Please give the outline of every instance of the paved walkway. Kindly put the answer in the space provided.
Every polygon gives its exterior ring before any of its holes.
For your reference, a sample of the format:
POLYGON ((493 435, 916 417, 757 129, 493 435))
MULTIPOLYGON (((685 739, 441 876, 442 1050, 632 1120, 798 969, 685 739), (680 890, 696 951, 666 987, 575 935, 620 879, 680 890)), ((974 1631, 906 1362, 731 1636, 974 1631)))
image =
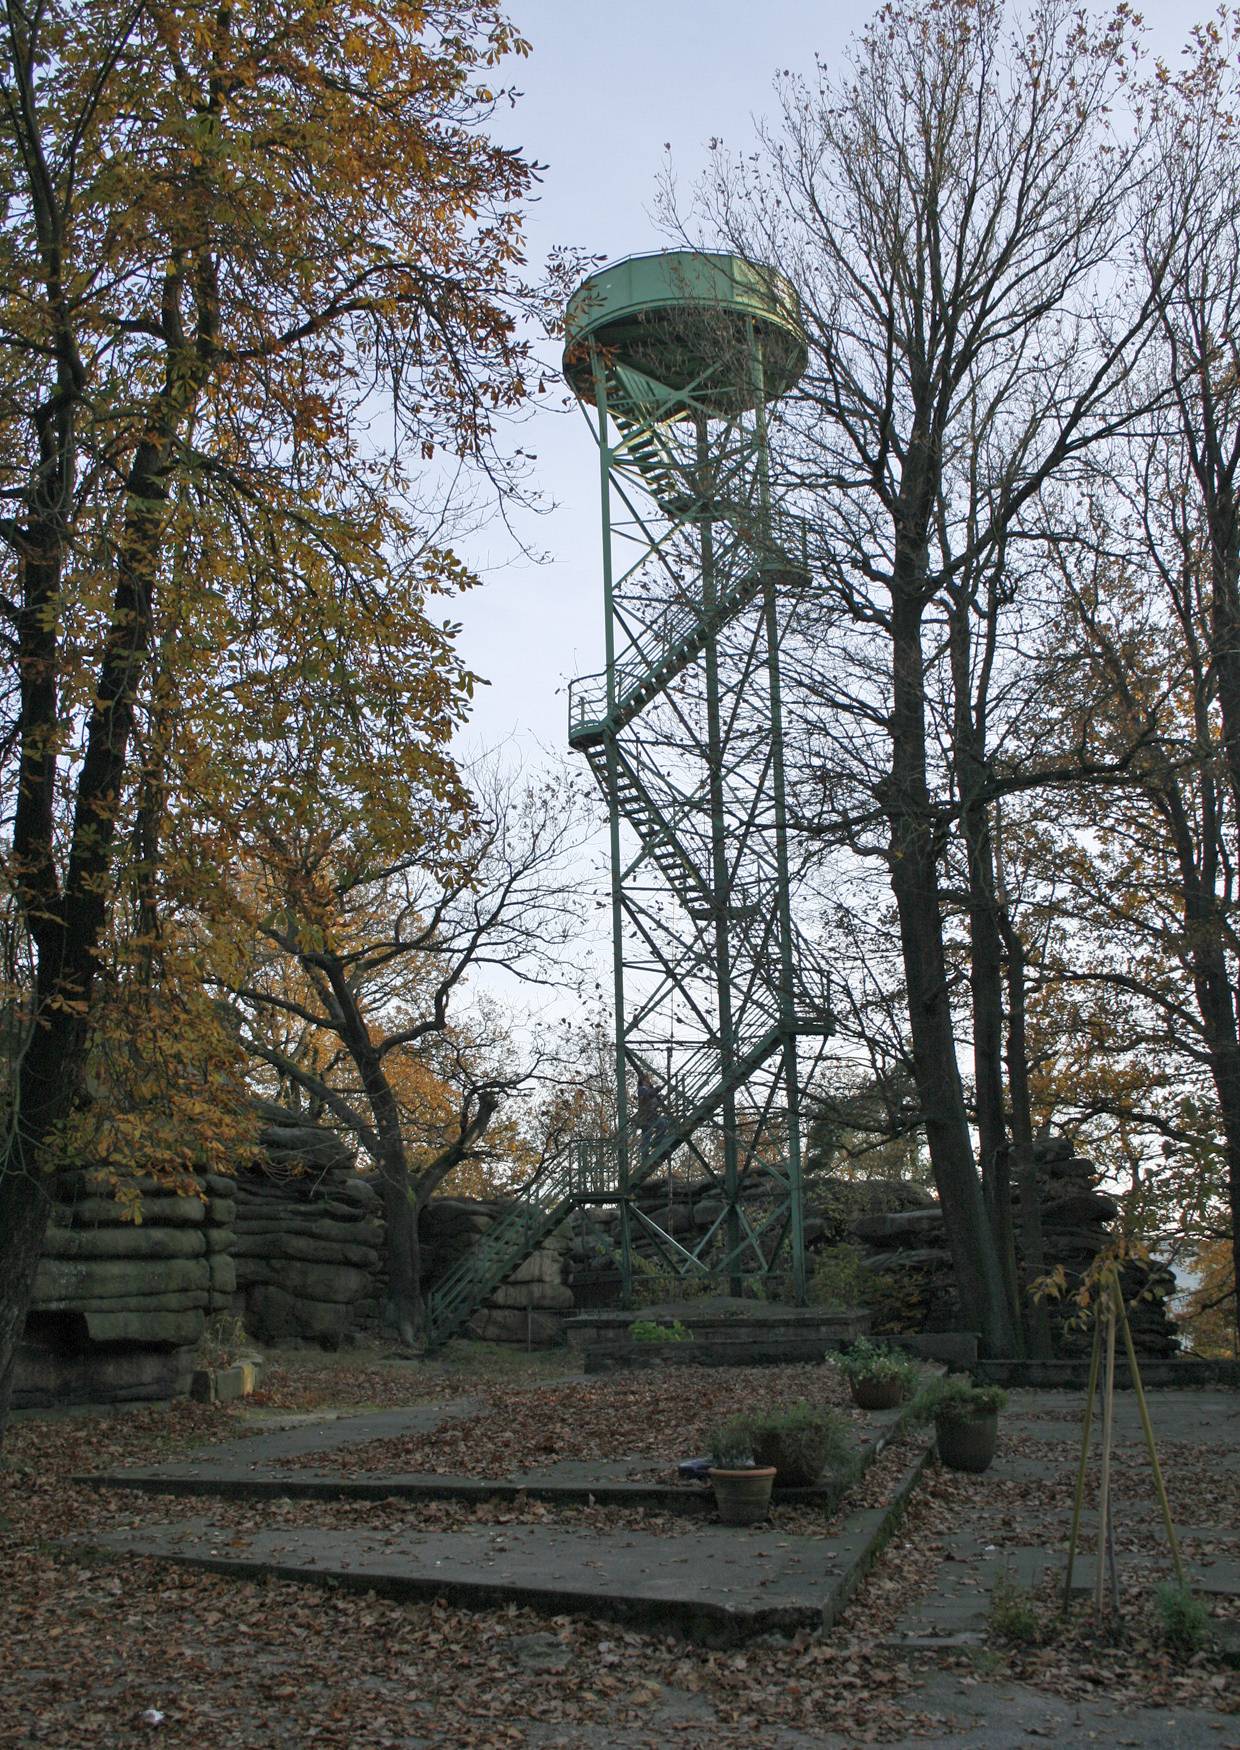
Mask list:
POLYGON ((218 1474, 279 1468, 286 1461, 319 1452, 335 1452, 381 1439, 428 1433, 446 1422, 478 1414, 486 1405, 482 1398, 465 1397, 384 1410, 344 1415, 296 1414, 274 1420, 266 1417, 256 1421, 249 1432, 230 1441, 206 1444, 186 1458, 147 1468, 146 1474, 153 1476, 189 1477, 206 1481, 218 1474))
MULTIPOLYGON (((1082 1396, 1070 1392, 1012 1392, 1004 1427, 1049 1449, 1026 1457, 1002 1448, 986 1480, 1022 1485, 1019 1509, 1014 1511, 1012 1492, 981 1488, 968 1533, 949 1540, 932 1590, 903 1613, 896 1640, 922 1648, 955 1647, 984 1641, 996 1585, 1035 1589, 1049 1573, 1063 1576, 1081 1431, 1082 1396)), ((1240 1394, 1224 1391, 1165 1391, 1150 1395, 1151 1417, 1158 1446, 1179 1442, 1209 1453, 1212 1470, 1240 1480, 1240 1394)), ((1115 1441, 1126 1479, 1113 1508, 1121 1588, 1131 1561, 1124 1551, 1126 1525, 1148 1527, 1162 1552, 1156 1566, 1169 1576, 1172 1564, 1165 1542, 1135 1396, 1122 1391, 1116 1395, 1115 1441), (1139 1478, 1141 1493, 1135 1499, 1131 1479, 1139 1478)), ((1191 1504, 1177 1488, 1174 1464, 1163 1464, 1174 1509, 1181 1510, 1176 1533, 1187 1547, 1185 1564, 1193 1589, 1214 1596, 1240 1597, 1240 1523, 1199 1523, 1182 1516, 1191 1504), (1212 1546, 1209 1558, 1193 1560, 1191 1551, 1196 1544, 1212 1546)), ((1074 1577, 1074 1592, 1091 1591, 1096 1561, 1097 1515, 1092 1508, 1085 1510, 1074 1577)), ((1096 1473, 1101 1429, 1095 1415, 1090 1471, 1096 1473)))
MULTIPOLYGON (((613 1459, 567 1460, 511 1468, 500 1477, 481 1478, 432 1472, 361 1472, 333 1464, 329 1455, 321 1465, 292 1467, 289 1461, 319 1454, 341 1454, 375 1440, 430 1433, 445 1423, 474 1415, 486 1406, 481 1398, 465 1398, 326 1419, 300 1416, 272 1423, 231 1441, 207 1445, 183 1459, 145 1467, 131 1467, 86 1479, 100 1486, 132 1488, 144 1492, 228 1498, 445 1498, 475 1500, 526 1495, 563 1504, 606 1504, 689 1512, 714 1511, 708 1488, 667 1481, 672 1459, 620 1454, 613 1459)), ((903 1419, 901 1410, 873 1413, 857 1431, 863 1463, 881 1452, 903 1419)), ((782 1500, 833 1510, 843 1492, 840 1485, 826 1482, 818 1487, 780 1491, 782 1500)))
MULTIPOLYGON (((915 1483, 926 1445, 917 1445, 892 1504, 851 1514, 833 1538, 787 1534, 763 1526, 742 1531, 700 1522, 714 1508, 711 1493, 704 1485, 666 1483, 666 1464, 622 1455, 611 1461, 544 1464, 494 1479, 427 1474, 342 1475, 329 1466, 289 1470, 287 1460, 405 1433, 424 1433, 478 1409, 476 1400, 461 1400, 338 1419, 325 1427, 298 1422, 208 1448, 175 1463, 96 1476, 98 1485, 197 1497, 486 1500, 521 1495, 556 1504, 651 1508, 696 1516, 700 1523, 682 1533, 566 1528, 551 1524, 466 1527, 454 1532, 329 1530, 286 1526, 245 1534, 216 1532, 207 1516, 95 1535, 92 1545, 119 1555, 147 1556, 251 1579, 272 1577, 367 1590, 410 1599, 441 1596, 479 1610, 513 1602, 549 1614, 574 1613, 615 1620, 712 1644, 731 1644, 771 1632, 821 1628, 840 1615, 915 1483)), ((881 1451, 901 1418, 894 1410, 873 1416, 859 1435, 863 1463, 881 1451)), ((830 1513, 842 1496, 842 1485, 825 1482, 817 1487, 782 1491, 780 1500, 830 1513)))

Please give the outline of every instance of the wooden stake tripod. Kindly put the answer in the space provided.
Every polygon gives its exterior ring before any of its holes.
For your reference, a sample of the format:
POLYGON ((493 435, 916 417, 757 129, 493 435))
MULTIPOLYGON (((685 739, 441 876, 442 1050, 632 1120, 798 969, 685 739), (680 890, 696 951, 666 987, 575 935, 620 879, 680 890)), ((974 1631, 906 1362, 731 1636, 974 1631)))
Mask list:
POLYGON ((1069 1607, 1083 1505, 1095 1399, 1105 1349, 1098 1547, 1094 1594, 1095 1617, 1102 1619, 1106 1571, 1110 1571, 1112 1609, 1118 1613, 1118 1585, 1111 1511, 1111 1463, 1113 1446, 1116 1330, 1122 1332, 1129 1367, 1177 1581, 1183 1589, 1187 1585, 1181 1554, 1172 1519, 1148 1408, 1115 1262, 1104 1265, 1094 1309, 1094 1332, 1062 1608, 1066 1614, 1069 1607))

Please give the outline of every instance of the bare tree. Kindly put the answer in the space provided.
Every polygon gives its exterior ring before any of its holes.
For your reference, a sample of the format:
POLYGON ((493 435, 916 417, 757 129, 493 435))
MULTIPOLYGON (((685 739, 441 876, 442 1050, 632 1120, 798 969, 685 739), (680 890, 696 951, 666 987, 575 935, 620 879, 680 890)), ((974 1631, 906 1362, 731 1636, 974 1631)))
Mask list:
POLYGON ((1195 933, 1192 973, 1226 1140, 1234 1264, 1240 1266, 1240 1036, 1230 921, 1219 903, 1219 879, 1231 880, 1237 854, 1235 823, 1240 817, 1240 151, 1236 122, 1240 17, 1225 11, 1194 31, 1191 59, 1176 79, 1161 83, 1153 93, 1159 198, 1150 204, 1143 241, 1146 272, 1157 309, 1167 379, 1174 391, 1183 482, 1191 483, 1193 506, 1177 513, 1173 502, 1150 522, 1149 558, 1172 602, 1201 720, 1216 712, 1221 731, 1222 771, 1215 777, 1210 724, 1200 720, 1194 729, 1204 758, 1194 789, 1197 811, 1177 806, 1175 788, 1163 787, 1159 804, 1176 845, 1187 922, 1195 933), (1218 781, 1230 792, 1230 820, 1213 790, 1218 781))
MULTIPOLYGON (((1149 335, 1153 291, 1127 308, 1113 282, 1129 242, 1145 162, 1139 129, 1122 138, 1111 117, 1138 52, 1128 9, 1096 22, 1059 0, 1040 0, 1011 32, 991 0, 905 0, 884 8, 856 42, 849 76, 780 80, 781 116, 753 160, 722 159, 702 198, 702 218, 716 238, 789 274, 802 292, 810 366, 775 430, 786 496, 809 516, 823 595, 806 678, 818 696, 818 718, 853 771, 817 822, 820 833, 883 860, 897 907, 915 1075, 964 1310, 992 1352, 1014 1350, 1014 1315, 976 1166, 953 1021, 952 976, 943 935, 942 858, 962 816, 970 821, 971 929, 992 1015, 1000 998, 1000 954, 985 891, 993 882, 984 811, 995 762, 979 697, 1028 512, 1045 488, 1132 415, 1122 390, 1149 335)), ((1000 1056, 991 1030, 979 1036, 991 1164, 996 1160, 994 1095, 1000 1056)))
POLYGON ((248 1050, 358 1142, 378 1170, 383 1201, 391 1317, 402 1343, 415 1344, 421 1331, 420 1210, 449 1174, 476 1154, 503 1099, 537 1073, 542 1054, 538 1024, 497 1020, 495 979, 551 990, 572 983, 572 951, 581 938, 582 916, 571 865, 582 838, 572 798, 554 781, 511 787, 491 772, 461 844, 454 822, 443 845, 423 845, 414 856, 378 868, 329 836, 315 840, 312 856, 283 844, 261 863, 252 906, 259 954, 245 979, 231 990, 248 1050), (450 1094, 455 1110, 428 1122, 427 1078, 438 1095, 450 1094))

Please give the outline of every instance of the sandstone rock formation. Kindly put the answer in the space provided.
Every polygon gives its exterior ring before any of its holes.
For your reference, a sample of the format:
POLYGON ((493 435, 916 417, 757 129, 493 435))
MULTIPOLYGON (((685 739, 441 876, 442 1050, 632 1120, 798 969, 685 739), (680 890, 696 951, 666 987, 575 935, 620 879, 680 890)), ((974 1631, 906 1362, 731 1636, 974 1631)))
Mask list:
MULTIPOLYGON (((873 1276, 879 1321, 891 1329, 941 1331, 960 1328, 960 1314, 955 1295, 952 1264, 939 1209, 935 1206, 924 1210, 863 1218, 852 1225, 850 1236, 865 1252, 865 1269, 873 1276)), ((1073 1293, 1098 1254, 1112 1241, 1112 1226, 1120 1210, 1114 1199, 1097 1188, 1098 1175, 1089 1159, 1077 1155, 1067 1139, 1051 1139, 1036 1146, 1046 1271, 1063 1268, 1067 1292, 1047 1302, 1056 1353, 1069 1357, 1088 1351, 1090 1332, 1075 1325, 1073 1293)), ((1164 1266, 1129 1261, 1122 1269, 1121 1280, 1137 1350, 1154 1358, 1174 1354, 1179 1343, 1166 1301, 1174 1291, 1173 1273, 1164 1266)))
POLYGON ((104 1175, 82 1170, 59 1175, 16 1377, 15 1403, 30 1406, 100 1400, 118 1401, 180 1395, 187 1387, 193 1351, 211 1314, 231 1309, 236 1282, 232 1251, 236 1207, 231 1180, 213 1175, 195 1181, 195 1194, 175 1195, 153 1179, 137 1180, 139 1223, 131 1219, 131 1206, 117 1201, 104 1175))
POLYGON ((371 1299, 384 1244, 379 1195, 371 1183, 355 1174, 353 1154, 333 1131, 303 1122, 271 1105, 263 1109, 269 1121, 260 1134, 261 1156, 238 1172, 236 1183, 236 1230, 233 1252, 236 1268, 235 1310, 252 1336, 260 1342, 307 1341, 335 1347, 355 1331, 365 1303, 371 1299))
MULTIPOLYGON (((902 1180, 838 1180, 822 1176, 810 1180, 806 1188, 805 1231, 808 1246, 830 1246, 846 1240, 856 1220, 909 1210, 917 1212, 934 1202, 925 1188, 902 1180)), ((570 1282, 579 1307, 596 1307, 615 1303, 620 1289, 618 1211, 604 1208, 584 1210, 572 1219, 570 1250, 570 1282)), ((686 1247, 706 1237, 722 1215, 724 1206, 714 1182, 704 1177, 647 1184, 638 1192, 637 1207, 686 1247)), ((635 1223, 631 1237, 641 1275, 667 1271, 655 1244, 639 1223, 635 1223)), ((742 1197, 752 1219, 760 1223, 766 1187, 756 1178, 748 1188, 742 1186, 742 1197)))

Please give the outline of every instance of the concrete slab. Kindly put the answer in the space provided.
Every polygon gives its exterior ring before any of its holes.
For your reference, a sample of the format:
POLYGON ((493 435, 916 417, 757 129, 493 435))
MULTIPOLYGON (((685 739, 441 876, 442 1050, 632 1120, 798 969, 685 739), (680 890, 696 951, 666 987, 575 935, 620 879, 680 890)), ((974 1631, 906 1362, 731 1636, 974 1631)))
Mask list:
POLYGON ((581 1614, 626 1622, 652 1632, 676 1632, 710 1644, 730 1644, 761 1633, 819 1627, 824 1599, 847 1566, 851 1551, 834 1541, 704 1525, 682 1536, 627 1531, 613 1536, 549 1526, 478 1526, 442 1534, 408 1530, 375 1534, 281 1527, 243 1536, 200 1520, 98 1535, 91 1544, 115 1554, 152 1557, 245 1579, 274 1578, 346 1587, 414 1601, 442 1597, 459 1606, 482 1609, 513 1603, 551 1615, 581 1614))
POLYGON ((1077 1750, 1090 1744, 1108 1750, 1118 1745, 1138 1747, 1142 1750, 1240 1750, 1240 1722, 1234 1717, 1192 1707, 1118 1709, 1109 1697, 1069 1700, 1030 1685, 947 1672, 916 1672, 909 1690, 900 1697, 902 1705, 951 1719, 950 1732, 897 1741, 908 1750, 915 1744, 918 1750, 1027 1750, 1035 1742, 1052 1742, 1077 1750))
MULTIPOLYGON (((1233 1390, 1190 1390, 1179 1389, 1146 1393, 1156 1442, 1185 1442, 1210 1449, 1213 1461, 1222 1469, 1240 1471, 1240 1392, 1233 1390)), ((1080 1391, 1011 1390, 1005 1422, 1039 1439, 1068 1448, 1079 1449, 1085 1393, 1080 1391)), ((1117 1393, 1115 1401, 1115 1438, 1122 1445, 1144 1445, 1144 1437, 1135 1393, 1117 1393)), ((1095 1444, 1099 1434, 1099 1412, 1096 1406, 1093 1438, 1095 1444)))
MULTIPOLYGON (((122 1556, 148 1556, 247 1579, 272 1577, 414 1599, 444 1597, 462 1607, 484 1609, 511 1602, 553 1615, 572 1614, 625 1622, 653 1632, 673 1632, 708 1645, 731 1645, 766 1633, 828 1627, 838 1618, 900 1519, 928 1456, 928 1446, 919 1450, 883 1506, 851 1513, 831 1537, 797 1536, 762 1527, 742 1531, 700 1522, 691 1532, 655 1534, 624 1528, 585 1531, 548 1525, 473 1526, 448 1533, 388 1529, 374 1533, 279 1527, 247 1533, 215 1528, 204 1518, 98 1534, 87 1547, 122 1556)), ((495 1482, 477 1480, 476 1487, 495 1493, 495 1482)), ((458 1485, 474 1479, 431 1479, 458 1485)), ((186 1490, 201 1487, 192 1479, 182 1479, 186 1490)), ((787 1491, 789 1497, 806 1497, 812 1491, 787 1491)))

